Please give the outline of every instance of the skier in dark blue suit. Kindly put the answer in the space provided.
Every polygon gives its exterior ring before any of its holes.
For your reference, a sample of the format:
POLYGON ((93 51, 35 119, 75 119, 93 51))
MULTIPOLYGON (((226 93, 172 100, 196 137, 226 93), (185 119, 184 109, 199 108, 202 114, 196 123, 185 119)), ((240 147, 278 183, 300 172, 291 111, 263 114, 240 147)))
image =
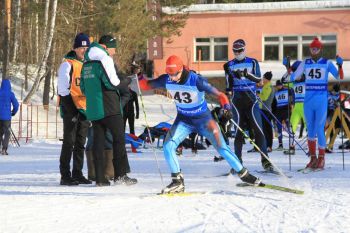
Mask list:
MULTIPOLYGON (((235 120, 242 129, 247 122, 253 127, 256 143, 263 153, 267 156, 267 149, 265 137, 262 128, 262 120, 258 101, 256 95, 256 85, 262 81, 260 69, 258 61, 254 58, 246 57, 245 50, 245 44, 244 40, 240 39, 233 42, 233 51, 235 58, 224 64, 224 67, 226 79, 226 92, 234 96, 232 97, 233 107, 233 115, 237 118, 235 120)), ((236 134, 234 145, 236 154, 242 163, 242 147, 244 139, 243 133, 238 130, 236 134)), ((265 170, 273 170, 273 167, 269 161, 261 154, 261 159, 262 165, 265 170)))

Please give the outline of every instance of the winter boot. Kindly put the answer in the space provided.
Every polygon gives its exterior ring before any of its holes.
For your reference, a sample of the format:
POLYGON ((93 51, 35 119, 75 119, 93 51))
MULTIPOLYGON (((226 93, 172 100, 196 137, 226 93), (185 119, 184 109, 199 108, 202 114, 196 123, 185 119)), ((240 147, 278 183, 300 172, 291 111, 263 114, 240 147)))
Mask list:
POLYGON ((250 174, 248 170, 245 168, 242 169, 242 170, 238 172, 238 175, 240 179, 244 182, 252 185, 257 186, 261 183, 261 180, 258 178, 250 174))
POLYGON ((308 140, 308 144, 309 150, 310 160, 308 164, 307 163, 306 168, 311 168, 313 169, 317 167, 316 149, 316 141, 314 140, 308 140))
POLYGON ((173 193, 181 193, 185 191, 184 179, 182 173, 180 172, 178 173, 173 173, 171 174, 172 180, 173 181, 160 192, 164 194, 173 193))
POLYGON ((114 179, 114 182, 118 184, 123 184, 129 186, 129 185, 133 185, 137 183, 137 179, 128 177, 126 174, 122 176, 120 176, 114 179))
POLYGON ((73 186, 79 185, 79 182, 74 179, 73 179, 70 177, 61 177, 60 184, 60 185, 73 186))
POLYGON ((82 172, 83 171, 73 169, 72 174, 72 179, 73 179, 79 183, 80 184, 92 184, 92 181, 85 178, 82 172))
POLYGON ((92 150, 88 150, 90 151, 86 151, 87 164, 88 170, 88 179, 94 181, 96 180, 95 172, 95 168, 93 155, 92 150))
POLYGON ((4 149, 3 147, 1 154, 4 155, 8 155, 7 149, 4 149))
POLYGON ((104 173, 107 180, 112 180, 114 178, 114 174, 113 157, 113 150, 104 150, 104 165, 105 171, 104 173))
POLYGON ((317 162, 317 169, 324 169, 325 163, 325 149, 320 149, 319 147, 319 156, 317 162))

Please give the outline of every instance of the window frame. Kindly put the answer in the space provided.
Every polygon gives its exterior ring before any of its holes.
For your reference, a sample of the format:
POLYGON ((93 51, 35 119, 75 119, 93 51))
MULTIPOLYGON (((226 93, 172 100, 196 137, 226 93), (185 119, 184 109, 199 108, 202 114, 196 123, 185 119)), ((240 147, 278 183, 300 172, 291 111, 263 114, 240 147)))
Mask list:
POLYGON ((227 36, 217 36, 213 37, 194 37, 194 52, 193 61, 194 63, 203 62, 223 62, 228 60, 229 51, 228 47, 229 39, 227 36), (209 46, 209 60, 203 60, 199 61, 197 58, 197 46, 209 46), (215 46, 223 46, 221 45, 226 45, 227 47, 227 52, 226 57, 228 57, 224 60, 215 60, 215 46), (226 42, 215 42, 214 40, 219 38, 223 38, 227 40, 226 42), (209 42, 197 42, 197 39, 200 39, 198 38, 209 39, 209 42))
POLYGON ((262 40, 262 61, 283 61, 284 51, 283 45, 297 45, 297 59, 299 60, 303 60, 303 46, 307 44, 308 46, 312 41, 313 39, 308 40, 304 39, 303 41, 303 37, 308 36, 313 37, 311 38, 317 37, 321 40, 324 45, 335 45, 336 52, 338 49, 338 34, 336 33, 325 33, 323 34, 317 33, 313 34, 304 34, 300 35, 292 34, 283 34, 285 35, 277 34, 269 34, 263 35, 262 40), (278 60, 265 60, 265 46, 267 45, 277 45, 278 47, 278 60), (297 37, 297 40, 291 41, 284 41, 283 38, 285 37, 297 37), (324 36, 335 36, 335 39, 331 40, 322 40, 323 35, 324 36), (271 37, 276 37, 279 39, 275 41, 266 41, 265 39, 271 37))

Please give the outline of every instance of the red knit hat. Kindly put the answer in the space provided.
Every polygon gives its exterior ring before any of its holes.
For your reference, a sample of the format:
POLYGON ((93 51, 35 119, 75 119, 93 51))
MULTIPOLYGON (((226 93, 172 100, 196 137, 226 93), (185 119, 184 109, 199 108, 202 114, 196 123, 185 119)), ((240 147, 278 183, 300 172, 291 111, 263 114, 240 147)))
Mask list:
POLYGON ((165 72, 169 74, 175 74, 183 69, 183 62, 178 56, 174 55, 173 55, 169 57, 166 62, 166 67, 165 72))
POLYGON ((322 48, 322 44, 316 36, 312 42, 311 41, 310 48, 317 48, 321 49, 322 48))

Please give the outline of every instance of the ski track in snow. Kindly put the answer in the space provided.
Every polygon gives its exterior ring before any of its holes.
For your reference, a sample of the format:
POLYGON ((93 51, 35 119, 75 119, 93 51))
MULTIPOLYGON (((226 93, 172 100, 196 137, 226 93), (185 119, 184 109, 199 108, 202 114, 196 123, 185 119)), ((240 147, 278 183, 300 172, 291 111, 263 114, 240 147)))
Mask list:
MULTIPOLYGON (((184 150, 184 155, 179 158, 184 176, 187 191, 205 191, 205 194, 182 197, 164 197, 155 195, 163 188, 152 150, 147 148, 140 154, 128 154, 132 172, 130 176, 138 178, 139 183, 134 186, 113 185, 109 187, 96 187, 92 185, 82 185, 75 187, 59 186, 59 158, 61 142, 55 141, 34 140, 29 144, 22 143, 20 148, 9 148, 10 156, 0 156, 0 233, 17 232, 99 232, 169 232, 173 233, 186 232, 218 233, 235 232, 245 233, 258 232, 266 233, 275 232, 345 232, 350 232, 350 172, 349 153, 345 154, 346 170, 342 171, 342 157, 341 153, 327 154, 326 167, 330 168, 320 172, 305 174, 296 171, 307 163, 308 159, 299 149, 292 159, 292 170, 289 171, 288 157, 280 152, 274 152, 270 154, 272 161, 293 178, 288 179, 270 174, 257 174, 264 182, 304 190, 304 196, 260 188, 248 187, 235 187, 240 181, 238 176, 214 177, 229 170, 229 166, 223 161, 214 164, 213 156, 218 155, 211 147, 194 157, 189 150, 184 150)), ((160 103, 155 98, 146 96, 145 101, 149 124, 153 125, 162 119, 168 119, 174 112, 174 105, 165 101, 164 104, 147 107, 152 102, 160 103)), ((255 153, 243 154, 244 164, 250 171, 262 170, 259 155, 255 153)), ((161 150, 156 150, 165 185, 170 182, 170 175, 161 150)), ((136 130, 142 132, 143 120, 138 120, 136 130)), ((243 146, 243 152, 251 148, 251 144, 243 146)), ((287 145, 289 139, 285 139, 284 144, 287 145)), ((84 165, 84 174, 88 173, 84 165)), ((340 143, 340 139, 336 143, 336 147, 340 143)))

